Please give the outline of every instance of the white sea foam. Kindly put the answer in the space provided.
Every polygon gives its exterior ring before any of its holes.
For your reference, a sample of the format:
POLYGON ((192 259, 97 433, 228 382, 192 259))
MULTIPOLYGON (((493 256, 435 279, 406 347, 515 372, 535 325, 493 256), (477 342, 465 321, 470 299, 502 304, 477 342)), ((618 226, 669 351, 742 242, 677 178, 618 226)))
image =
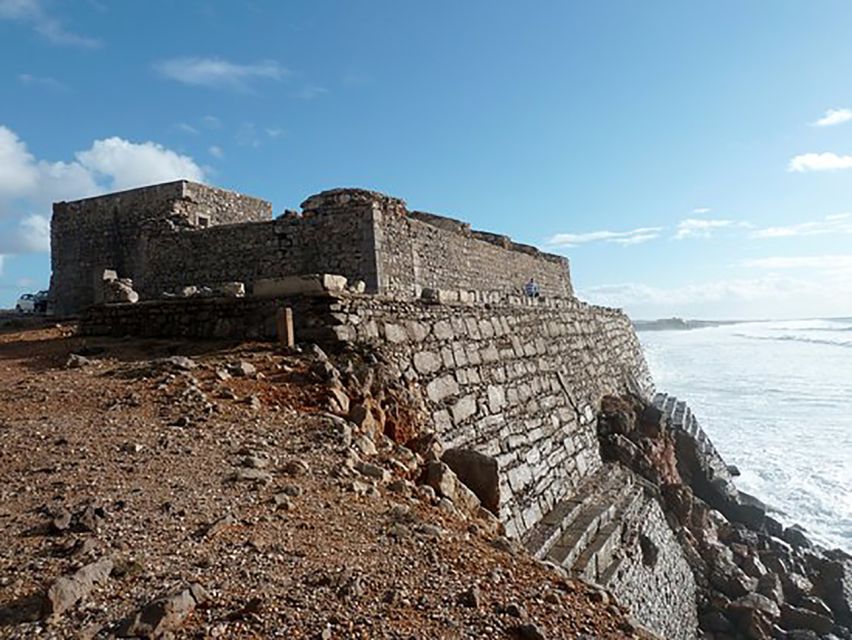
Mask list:
POLYGON ((801 523, 816 541, 852 551, 852 352, 852 319, 749 323, 686 331, 641 332, 640 337, 658 389, 688 401, 703 427, 727 461, 738 466, 743 474, 736 482, 742 489, 759 497, 779 512, 782 521, 801 523))

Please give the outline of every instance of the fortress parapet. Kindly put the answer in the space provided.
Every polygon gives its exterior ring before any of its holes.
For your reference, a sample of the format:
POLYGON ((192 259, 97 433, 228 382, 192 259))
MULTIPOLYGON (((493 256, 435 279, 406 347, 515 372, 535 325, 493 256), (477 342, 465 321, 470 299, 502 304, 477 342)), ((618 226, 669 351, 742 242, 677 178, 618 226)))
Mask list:
POLYGON ((572 297, 568 260, 513 241, 505 236, 472 230, 468 224, 434 214, 408 211, 404 200, 365 189, 334 189, 311 196, 302 203, 302 213, 288 212, 273 220, 271 205, 263 200, 191 182, 178 181, 75 201, 55 203, 51 229, 52 259, 51 301, 57 314, 74 314, 99 301, 98 294, 105 270, 112 270, 119 279, 130 279, 143 300, 160 298, 163 293, 189 286, 215 287, 227 282, 244 282, 249 296, 257 280, 311 273, 336 273, 347 277, 350 282, 364 281, 367 293, 381 293, 405 299, 417 298, 424 289, 483 291, 517 294, 531 276, 537 280, 545 297, 572 297))

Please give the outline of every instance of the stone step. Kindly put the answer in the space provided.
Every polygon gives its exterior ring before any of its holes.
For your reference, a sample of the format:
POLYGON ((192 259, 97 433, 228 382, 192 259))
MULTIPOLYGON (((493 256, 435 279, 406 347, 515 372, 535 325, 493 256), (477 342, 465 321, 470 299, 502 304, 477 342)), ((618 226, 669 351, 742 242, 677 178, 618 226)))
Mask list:
POLYGON ((599 531, 613 521, 617 512, 617 506, 633 489, 634 485, 632 479, 629 475, 623 475, 609 490, 595 494, 583 503, 579 512, 546 555, 548 559, 568 569, 572 568, 582 553, 595 539, 599 531))
POLYGON ((621 545, 623 528, 630 523, 641 506, 644 499, 644 489, 640 486, 634 486, 622 496, 614 506, 614 513, 611 521, 600 528, 593 539, 578 557, 572 568, 573 572, 588 580, 604 585, 602 578, 614 561, 618 559, 617 553, 621 545))
POLYGON ((544 516, 524 539, 524 545, 531 554, 538 559, 543 559, 562 535, 575 521, 585 506, 592 501, 596 495, 611 493, 615 487, 621 486, 629 476, 619 465, 604 465, 598 472, 586 480, 572 497, 558 502, 553 509, 544 516))
MULTIPOLYGON (((618 575, 625 558, 623 554, 616 554, 612 559, 608 566, 598 573, 598 577, 597 582, 603 586, 609 586, 613 580, 618 575)), ((642 522, 646 518, 648 511, 651 499, 642 496, 624 513, 625 522, 642 522)))

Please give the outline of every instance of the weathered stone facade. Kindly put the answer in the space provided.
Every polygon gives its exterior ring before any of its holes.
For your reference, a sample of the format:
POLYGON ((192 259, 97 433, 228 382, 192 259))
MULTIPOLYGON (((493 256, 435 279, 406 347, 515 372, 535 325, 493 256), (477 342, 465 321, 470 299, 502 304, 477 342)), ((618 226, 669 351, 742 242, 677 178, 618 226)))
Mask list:
POLYGON ((488 290, 517 294, 529 277, 536 277, 543 295, 567 297, 572 293, 567 259, 513 243, 504 236, 473 231, 463 223, 430 214, 408 212, 402 200, 374 192, 357 189, 337 189, 310 197, 302 205, 302 215, 290 212, 272 221, 270 204, 247 196, 182 181, 72 202, 56 203, 52 223, 52 260, 51 303, 58 314, 76 313, 97 301, 94 284, 106 268, 115 271, 118 278, 130 278, 143 300, 159 298, 163 293, 186 286, 217 286, 223 282, 244 281, 249 292, 257 279, 318 272, 343 274, 351 281, 365 281, 366 290, 413 299, 425 288, 488 290))
POLYGON ((271 219, 271 204, 258 199, 185 181, 179 181, 70 202, 55 203, 51 225, 51 303, 55 313, 62 314, 75 313, 95 302, 104 270, 114 270, 120 278, 137 279, 149 265, 145 244, 142 240, 144 230, 151 225, 160 226, 200 228, 271 219))
POLYGON ((532 527, 556 502, 573 491, 601 465, 594 423, 597 403, 603 394, 650 390, 650 379, 641 350, 627 317, 617 311, 587 305, 573 299, 536 304, 433 304, 366 297, 343 297, 335 307, 341 322, 335 329, 339 338, 374 345, 399 371, 401 375, 422 390, 435 429, 449 447, 473 448, 497 459, 501 473, 500 516, 510 533, 518 536, 532 527))
POLYGON ((83 324, 84 332, 185 337, 275 337, 275 311, 282 306, 292 307, 297 341, 315 341, 332 350, 355 346, 378 355, 396 379, 404 380, 426 408, 427 427, 435 430, 448 448, 477 451, 496 461, 499 489, 496 509, 509 534, 523 540, 531 552, 606 586, 632 609, 637 619, 666 638, 691 639, 697 626, 695 586, 689 567, 654 495, 647 495, 633 473, 602 464, 596 426, 601 396, 612 394, 652 395, 653 387, 642 352, 628 318, 619 311, 587 305, 574 299, 529 300, 466 292, 442 292, 425 300, 405 300, 379 295, 330 294, 272 299, 190 299, 92 307, 83 324), (655 549, 652 561, 643 546, 655 549), (436 303, 433 299, 456 299, 450 303, 436 303))
MULTIPOLYGON (((606 586, 629 606, 638 620, 664 637, 689 640, 697 628, 695 582, 656 496, 631 470, 602 462, 597 426, 602 397, 624 394, 649 399, 655 390, 630 320, 621 311, 588 305, 573 297, 567 260, 513 242, 506 237, 474 231, 462 222, 421 212, 409 212, 401 200, 373 192, 349 189, 328 191, 306 199, 301 215, 289 213, 275 220, 247 220, 201 228, 192 219, 177 225, 164 215, 135 229, 133 259, 114 268, 118 277, 131 277, 142 299, 134 304, 95 305, 87 310, 82 325, 83 333, 201 338, 274 338, 280 308, 291 307, 298 342, 316 342, 333 351, 370 354, 390 378, 403 384, 427 430, 434 431, 446 448, 483 457, 496 473, 495 490, 488 502, 511 536, 520 540, 533 554, 606 586), (276 281, 286 275, 311 273, 339 274, 364 284, 354 292, 341 285, 306 295, 290 295, 292 282, 276 281), (246 283, 246 298, 198 297, 162 300, 163 292, 235 281, 246 283), (537 279, 543 296, 533 300, 522 295, 521 288, 531 275, 537 279)), ((369 413, 373 398, 360 398, 362 410, 369 413)))

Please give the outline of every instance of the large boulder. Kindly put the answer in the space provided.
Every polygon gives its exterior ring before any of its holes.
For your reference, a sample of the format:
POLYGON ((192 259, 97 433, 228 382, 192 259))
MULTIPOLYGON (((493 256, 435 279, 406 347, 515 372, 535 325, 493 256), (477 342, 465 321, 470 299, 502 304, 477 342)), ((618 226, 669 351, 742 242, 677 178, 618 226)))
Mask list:
POLYGON ((476 515, 481 505, 478 498, 458 477, 447 464, 437 461, 427 463, 424 475, 424 483, 432 487, 438 494, 451 500, 460 511, 469 515, 476 515))
POLYGON ((785 604, 781 608, 781 617, 782 625, 787 629, 802 629, 811 630, 819 634, 826 634, 831 632, 834 626, 832 619, 828 617, 807 609, 797 607, 785 604))
POLYGON ((103 299, 105 303, 136 303, 139 299, 139 295, 133 288, 133 283, 131 279, 112 279, 103 281, 103 299))
POLYGON ((838 550, 826 553, 827 558, 821 562, 818 575, 814 579, 813 594, 824 600, 834 613, 838 623, 848 627, 852 627, 852 556, 838 550))
POLYGON ((84 566, 71 575, 58 578, 47 591, 44 601, 44 611, 47 616, 58 616, 85 598, 91 592, 95 585, 105 582, 113 570, 113 561, 107 557, 96 562, 84 566))
POLYGON ((769 598, 758 593, 750 593, 741 597, 734 601, 729 605, 728 610, 732 617, 737 619, 746 613, 755 610, 764 614, 770 619, 778 618, 781 614, 779 607, 774 601, 769 598))
POLYGON ((116 631, 117 637, 130 637, 161 638, 179 628, 190 614, 195 610, 196 606, 205 602, 210 597, 199 584, 195 583, 177 593, 159 598, 147 604, 143 608, 120 623, 116 631))
POLYGON ((470 449, 453 448, 444 452, 441 459, 456 475, 460 481, 470 489, 479 499, 483 506, 495 515, 499 513, 500 496, 498 470, 498 464, 495 458, 470 449))

